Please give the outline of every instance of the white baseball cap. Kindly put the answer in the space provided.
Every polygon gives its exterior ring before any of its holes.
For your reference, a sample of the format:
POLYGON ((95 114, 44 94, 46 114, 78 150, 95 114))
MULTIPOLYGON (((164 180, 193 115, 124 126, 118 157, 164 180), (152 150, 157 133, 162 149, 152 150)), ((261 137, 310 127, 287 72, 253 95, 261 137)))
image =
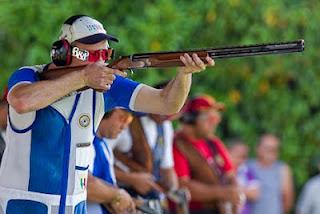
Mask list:
POLYGON ((115 37, 108 34, 107 33, 102 24, 98 21, 90 17, 83 15, 76 15, 67 19, 64 23, 61 29, 61 34, 59 38, 60 39, 65 39, 70 43, 77 41, 81 43, 88 44, 94 44, 99 42, 103 40, 109 40, 117 42, 119 42, 119 40, 115 37))

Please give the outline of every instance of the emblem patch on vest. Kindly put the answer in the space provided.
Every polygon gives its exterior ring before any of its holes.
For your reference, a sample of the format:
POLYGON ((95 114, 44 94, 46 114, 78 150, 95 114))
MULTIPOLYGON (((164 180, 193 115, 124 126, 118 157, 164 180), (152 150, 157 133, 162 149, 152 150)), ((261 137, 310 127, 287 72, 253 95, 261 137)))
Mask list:
POLYGON ((90 122, 90 118, 88 114, 81 114, 79 117, 78 124, 81 126, 79 127, 85 128, 89 126, 90 122))

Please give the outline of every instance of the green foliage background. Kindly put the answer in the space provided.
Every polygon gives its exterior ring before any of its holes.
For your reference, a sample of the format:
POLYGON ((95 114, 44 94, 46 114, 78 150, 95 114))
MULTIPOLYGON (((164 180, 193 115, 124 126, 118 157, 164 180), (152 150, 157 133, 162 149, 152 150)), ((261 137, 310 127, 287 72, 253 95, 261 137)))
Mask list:
MULTIPOLYGON (((96 18, 104 23, 109 33, 116 35, 120 38, 120 44, 112 44, 119 55, 142 52, 196 48, 295 40, 303 37, 307 43, 305 53, 227 60, 216 60, 216 66, 194 76, 192 94, 207 93, 226 103, 227 109, 219 133, 222 138, 241 137, 253 148, 260 134, 264 132, 276 133, 282 140, 281 158, 290 164, 293 169, 296 184, 300 188, 310 174, 310 158, 319 152, 320 132, 320 97, 318 93, 320 86, 319 36, 320 0, 270 0, 266 1, 250 0, 218 0, 214 1, 204 0, 191 1, 183 0, 124 0, 120 1, 108 0, 104 1, 94 0, 63 1, 45 0, 30 1, 20 0, 0 0, 0 85, 2 89, 13 71, 23 65, 27 65, 48 63, 51 43, 57 39, 61 24, 68 17, 75 14, 86 14, 96 18)), ((171 69, 166 70, 152 70, 135 72, 131 77, 135 80, 150 84, 172 77, 175 72, 171 69)))

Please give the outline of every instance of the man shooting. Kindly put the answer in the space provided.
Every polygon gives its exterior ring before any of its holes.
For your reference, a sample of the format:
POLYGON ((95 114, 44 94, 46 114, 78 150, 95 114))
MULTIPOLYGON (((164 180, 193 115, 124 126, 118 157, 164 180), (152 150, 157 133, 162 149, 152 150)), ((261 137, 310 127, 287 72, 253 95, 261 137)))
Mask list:
MULTIPOLYGON (((8 96, 9 110, 8 118, 6 158, 2 160, 0 172, 0 210, 4 213, 86 213, 86 183, 89 157, 88 151, 98 125, 105 112, 114 107, 118 106, 136 111, 160 114, 171 114, 179 111, 187 96, 191 85, 192 74, 205 69, 207 65, 196 55, 185 55, 180 58, 185 66, 180 68, 176 76, 164 89, 160 90, 133 81, 125 78, 125 72, 107 67, 105 61, 109 59, 110 55, 109 41, 119 41, 114 37, 108 34, 101 23, 90 17, 83 15, 76 15, 67 19, 62 26, 60 40, 61 48, 52 50, 52 54, 66 59, 63 68, 81 66, 85 66, 55 79, 47 80, 39 80, 39 73, 48 71, 52 73, 57 66, 51 62, 46 65, 23 67, 14 72, 9 81, 9 92, 8 96), (86 86, 90 89, 80 91, 86 86)), ((207 64, 214 65, 213 60, 207 56, 207 64)))

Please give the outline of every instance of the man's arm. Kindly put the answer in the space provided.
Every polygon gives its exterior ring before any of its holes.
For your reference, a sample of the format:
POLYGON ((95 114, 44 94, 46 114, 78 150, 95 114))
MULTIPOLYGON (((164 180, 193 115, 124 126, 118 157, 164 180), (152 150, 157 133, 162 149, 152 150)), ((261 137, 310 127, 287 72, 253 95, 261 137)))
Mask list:
POLYGON ((110 185, 108 185, 103 181, 89 173, 88 176, 88 181, 87 196, 89 201, 100 203, 109 202, 111 202, 113 198, 115 198, 118 193, 119 189, 110 185))
POLYGON ((71 73, 54 80, 40 81, 30 84, 21 84, 13 88, 13 90, 9 93, 8 97, 8 101, 11 106, 15 109, 17 113, 25 113, 37 110, 45 107, 71 92, 76 90, 84 86, 84 82, 81 80, 81 76, 76 73, 71 73))
POLYGON ((122 213, 127 211, 131 211, 134 212, 135 208, 135 204, 130 196, 125 190, 114 187, 110 185, 108 185, 102 180, 94 176, 90 173, 88 175, 88 183, 87 194, 88 200, 94 202, 106 205, 111 208, 118 213, 122 213))
POLYGON ((177 176, 173 168, 169 168, 167 169, 161 169, 160 174, 161 172, 161 177, 160 184, 165 190, 169 191, 178 189, 178 185, 179 187, 177 176))
POLYGON ((246 197, 248 201, 255 201, 259 199, 260 195, 260 189, 258 185, 254 185, 256 186, 247 186, 242 189, 242 190, 246 197))
POLYGON ((142 165, 139 163, 138 163, 131 158, 127 155, 121 152, 116 149, 113 151, 114 153, 115 158, 127 166, 131 171, 138 172, 150 172, 152 171, 148 170, 147 166, 142 165))
MULTIPOLYGON (((136 97, 134 105, 134 110, 136 111, 168 115, 176 113, 180 110, 184 103, 188 95, 190 89, 192 73, 200 72, 200 71, 205 69, 206 65, 204 63, 197 55, 193 55, 192 58, 187 54, 180 58, 185 65, 185 67, 181 67, 178 72, 175 78, 171 81, 168 84, 164 89, 155 89, 151 87, 144 85, 139 91, 136 97)), ((209 65, 214 65, 214 61, 209 57, 207 57, 207 61, 209 65)))
POLYGON ((252 169, 248 168, 247 176, 248 182, 244 187, 243 185, 243 189, 242 189, 245 195, 247 200, 253 202, 259 199, 261 193, 260 190, 260 185, 259 181, 256 177, 252 169))
POLYGON ((224 185, 226 186, 218 185, 210 185, 199 182, 185 177, 181 177, 180 179, 179 177, 179 182, 180 186, 188 188, 191 194, 191 199, 195 201, 206 202, 213 202, 211 201, 218 200, 229 201, 234 204, 239 204, 240 200, 240 196, 239 198, 240 193, 238 187, 233 185, 224 185))
POLYGON ((282 169, 282 190, 283 206, 285 213, 288 213, 292 209, 294 197, 294 190, 292 176, 291 171, 288 165, 284 165, 282 169))
POLYGON ((115 167, 115 172, 117 180, 118 181, 127 185, 131 187, 137 191, 139 193, 144 195, 145 194, 152 190, 157 190, 155 191, 163 192, 162 188, 155 182, 153 177, 152 174, 140 172, 141 173, 131 172, 125 172, 115 167))
POLYGON ((30 84, 25 84, 23 83, 13 88, 8 95, 8 101, 10 105, 14 108, 17 113, 25 113, 38 110, 47 106, 51 104, 57 100, 73 91, 75 91, 86 86, 97 89, 104 90, 108 90, 110 86, 115 78, 114 74, 118 74, 123 75, 121 71, 105 67, 105 65, 101 63, 94 63, 87 66, 78 72, 71 72, 59 78, 52 80, 48 80, 38 81, 34 83, 30 84))

